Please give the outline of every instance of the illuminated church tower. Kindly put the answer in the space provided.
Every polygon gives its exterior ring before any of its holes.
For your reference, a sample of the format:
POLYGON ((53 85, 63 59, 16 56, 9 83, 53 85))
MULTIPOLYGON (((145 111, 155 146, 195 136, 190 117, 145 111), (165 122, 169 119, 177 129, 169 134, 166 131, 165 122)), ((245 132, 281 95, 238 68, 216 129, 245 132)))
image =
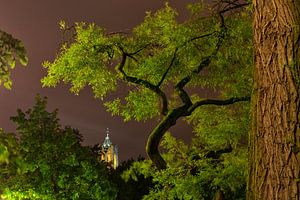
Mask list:
POLYGON ((100 148, 100 159, 108 163, 109 167, 116 169, 118 166, 118 150, 117 145, 114 145, 111 141, 109 137, 109 130, 107 127, 106 132, 106 136, 102 145, 100 148))

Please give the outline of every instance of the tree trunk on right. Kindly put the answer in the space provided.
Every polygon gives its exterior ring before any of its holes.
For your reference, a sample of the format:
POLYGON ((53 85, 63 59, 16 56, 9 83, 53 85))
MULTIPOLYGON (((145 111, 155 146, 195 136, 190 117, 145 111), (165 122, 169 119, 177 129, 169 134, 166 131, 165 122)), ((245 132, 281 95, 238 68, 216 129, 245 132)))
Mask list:
POLYGON ((300 179, 299 175, 300 163, 300 151, 299 106, 300 66, 299 68, 300 54, 299 50, 300 44, 300 36, 299 32, 300 18, 300 0, 253 0, 254 16, 253 15, 254 45, 254 88, 252 98, 252 127, 249 139, 249 175, 247 193, 247 200, 300 200, 300 179))

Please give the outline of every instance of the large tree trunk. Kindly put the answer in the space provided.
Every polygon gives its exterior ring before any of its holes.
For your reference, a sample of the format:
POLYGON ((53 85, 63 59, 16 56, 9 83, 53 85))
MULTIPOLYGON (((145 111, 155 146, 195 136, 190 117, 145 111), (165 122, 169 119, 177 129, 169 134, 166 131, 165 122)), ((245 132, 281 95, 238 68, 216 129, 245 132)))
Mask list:
POLYGON ((300 156, 299 101, 300 69, 299 65, 300 57, 299 45, 300 39, 299 31, 300 19, 300 0, 253 0, 254 12, 253 24, 254 34, 254 88, 252 100, 252 128, 249 139, 250 143, 250 163, 249 178, 247 196, 247 200, 276 200, 280 199, 289 200, 300 200, 300 180, 299 182, 300 156))

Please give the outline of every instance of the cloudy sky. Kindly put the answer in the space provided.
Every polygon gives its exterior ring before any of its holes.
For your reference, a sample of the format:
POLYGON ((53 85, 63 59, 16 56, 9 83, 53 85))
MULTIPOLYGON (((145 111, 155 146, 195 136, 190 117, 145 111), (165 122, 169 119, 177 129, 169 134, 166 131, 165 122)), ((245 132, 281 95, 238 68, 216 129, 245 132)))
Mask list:
MULTIPOLYGON (((15 37, 22 40, 28 52, 29 60, 29 65, 26 67, 17 67, 12 73, 13 87, 11 91, 0 88, 0 126, 6 131, 14 131, 15 127, 8 117, 16 115, 16 108, 26 109, 30 108, 34 103, 34 98, 37 93, 48 97, 48 111, 59 108, 59 117, 63 125, 69 125, 80 130, 80 132, 84 135, 85 145, 91 145, 102 142, 105 136, 105 130, 108 126, 111 130, 110 136, 113 142, 119 146, 120 155, 121 161, 131 157, 135 157, 140 154, 145 155, 144 149, 148 135, 156 121, 145 123, 128 122, 124 123, 120 117, 111 117, 110 113, 106 112, 100 100, 94 99, 90 90, 86 89, 77 96, 69 93, 67 85, 61 85, 55 88, 41 88, 40 79, 47 73, 40 64, 45 60, 53 60, 57 52, 62 36, 58 26, 59 20, 64 20, 69 24, 80 21, 93 22, 104 27, 109 31, 115 31, 129 29, 142 22, 145 12, 150 10, 154 11, 163 6, 164 0, 63 0, 0 0, 0 29, 10 33, 15 37)), ((179 122, 173 131, 176 137, 190 138, 192 130, 186 126, 184 122, 179 122)), ((170 5, 176 7, 182 19, 186 17, 185 4, 194 1, 190 0, 170 0, 170 5)))

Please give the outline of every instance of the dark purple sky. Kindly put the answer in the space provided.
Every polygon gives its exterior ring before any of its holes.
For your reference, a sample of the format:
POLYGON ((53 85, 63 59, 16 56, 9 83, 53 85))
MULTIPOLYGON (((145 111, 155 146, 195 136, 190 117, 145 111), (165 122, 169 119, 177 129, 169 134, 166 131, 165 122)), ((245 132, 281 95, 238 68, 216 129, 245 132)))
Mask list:
MULTIPOLYGON (((110 128, 111 132, 110 136, 113 142, 119 146, 120 155, 120 159, 124 160, 130 157, 135 157, 140 154, 145 155, 145 146, 147 137, 156 121, 142 123, 130 122, 124 123, 120 117, 111 117, 110 113, 107 113, 100 100, 94 99, 92 94, 89 89, 82 91, 78 97, 69 93, 68 86, 64 85, 54 88, 41 88, 40 79, 47 73, 40 64, 45 60, 52 60, 56 54, 62 36, 58 26, 59 20, 64 20, 69 24, 80 21, 93 22, 104 27, 110 31, 116 31, 133 27, 142 21, 146 11, 150 10, 154 11, 163 6, 165 1, 161 0, 58 0, 50 0, 46 1, 36 0, 8 0, 1 1, 0 10, 0 29, 12 34, 15 37, 23 41, 28 52, 29 60, 29 65, 26 67, 18 67, 12 72, 13 86, 11 91, 0 88, 0 126, 6 131, 14 131, 15 127, 13 123, 9 120, 9 117, 15 115, 17 108, 28 109, 34 104, 34 98, 37 93, 48 97, 48 110, 59 109, 59 116, 63 125, 69 125, 80 130, 83 135, 85 140, 84 144, 89 144, 102 143, 105 136, 105 131, 106 127, 110 128)), ((192 135, 191 129, 186 127, 184 122, 179 122, 173 132, 178 137, 188 138, 192 135)), ((176 7, 182 17, 186 16, 185 7, 185 3, 192 2, 196 0, 170 0, 170 5, 176 7)))

